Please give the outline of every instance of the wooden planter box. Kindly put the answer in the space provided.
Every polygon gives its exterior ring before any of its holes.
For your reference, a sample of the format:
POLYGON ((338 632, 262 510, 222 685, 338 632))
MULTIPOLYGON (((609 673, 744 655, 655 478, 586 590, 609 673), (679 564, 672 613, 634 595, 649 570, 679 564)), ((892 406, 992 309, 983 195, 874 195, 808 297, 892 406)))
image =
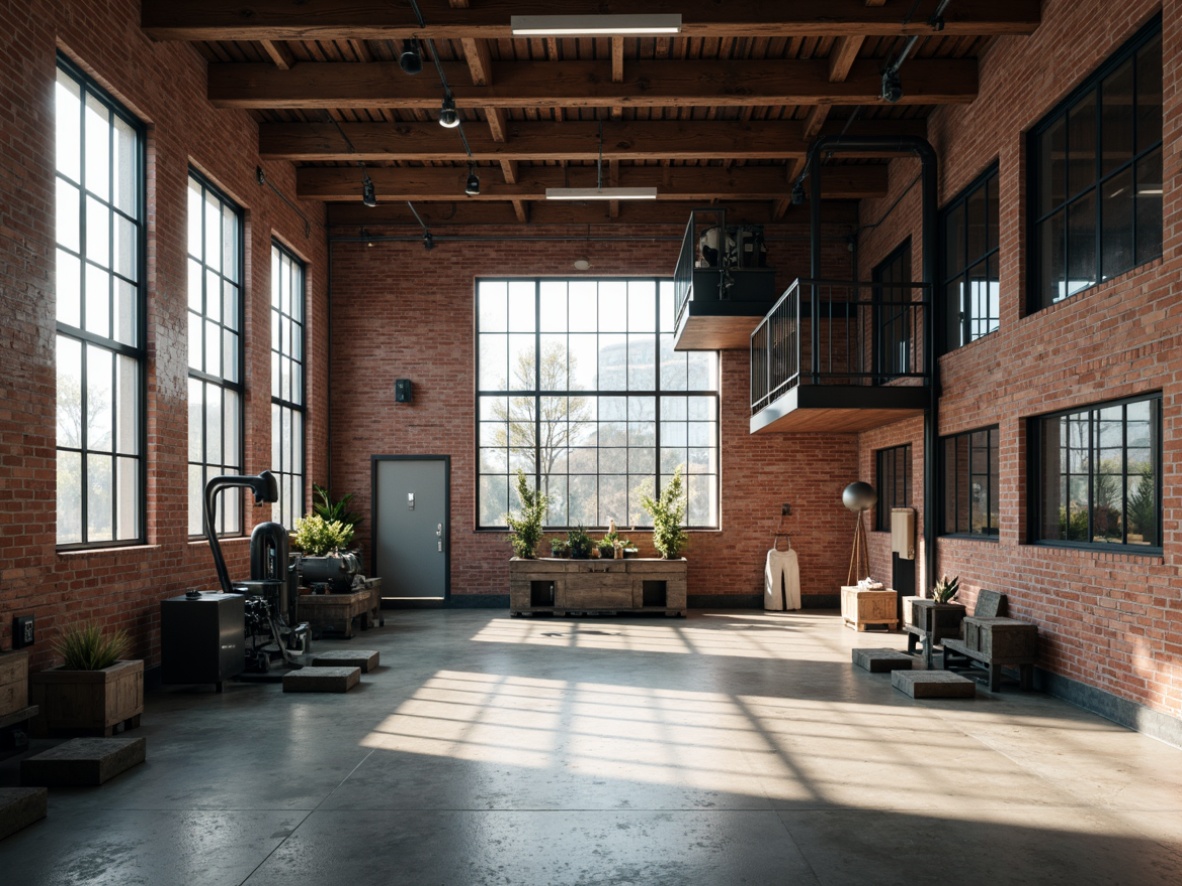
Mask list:
POLYGON ((868 590, 853 586, 841 586, 841 612, 844 624, 859 631, 864 631, 868 625, 882 625, 892 630, 897 629, 899 625, 897 614, 897 592, 892 589, 882 589, 868 590))
POLYGON ((921 632, 929 635, 932 643, 940 645, 945 637, 959 638, 961 631, 961 624, 967 613, 966 606, 958 603, 937 603, 930 599, 917 599, 911 603, 912 617, 911 624, 921 632))
POLYGON ((28 653, 23 650, 0 654, 0 718, 4 717, 28 706, 28 653))
POLYGON ((32 703, 39 707, 39 714, 31 721, 30 730, 34 736, 43 737, 52 731, 64 730, 111 735, 121 723, 130 728, 138 726, 143 709, 143 680, 144 664, 142 660, 119 661, 110 667, 99 671, 78 671, 59 668, 32 674, 29 679, 32 703))

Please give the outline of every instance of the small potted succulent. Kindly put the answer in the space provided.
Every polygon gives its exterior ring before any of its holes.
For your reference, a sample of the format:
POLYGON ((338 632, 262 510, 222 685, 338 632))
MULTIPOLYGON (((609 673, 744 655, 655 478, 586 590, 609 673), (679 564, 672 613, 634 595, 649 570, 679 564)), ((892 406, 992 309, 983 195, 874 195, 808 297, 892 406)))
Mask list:
POLYGON ((944 637, 960 637, 961 623, 967 611, 963 604, 953 602, 959 590, 959 577, 949 578, 943 575, 933 587, 931 597, 927 599, 917 599, 912 601, 912 614, 915 626, 925 633, 930 633, 932 644, 939 644, 944 637))

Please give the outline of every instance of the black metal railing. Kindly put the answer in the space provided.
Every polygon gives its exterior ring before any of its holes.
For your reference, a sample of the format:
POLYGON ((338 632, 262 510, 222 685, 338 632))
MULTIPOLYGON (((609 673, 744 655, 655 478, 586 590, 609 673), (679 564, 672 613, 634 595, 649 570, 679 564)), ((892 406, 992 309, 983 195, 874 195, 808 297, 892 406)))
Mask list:
POLYGON ((751 335, 751 409, 754 414, 798 384, 868 386, 929 384, 931 374, 930 358, 925 338, 930 307, 929 286, 921 283, 864 283, 798 279, 787 289, 751 335))
POLYGON ((691 212, 674 273, 674 300, 675 304, 674 321, 674 329, 679 328, 684 310, 692 299, 693 291, 693 277, 697 239, 694 213, 691 212))

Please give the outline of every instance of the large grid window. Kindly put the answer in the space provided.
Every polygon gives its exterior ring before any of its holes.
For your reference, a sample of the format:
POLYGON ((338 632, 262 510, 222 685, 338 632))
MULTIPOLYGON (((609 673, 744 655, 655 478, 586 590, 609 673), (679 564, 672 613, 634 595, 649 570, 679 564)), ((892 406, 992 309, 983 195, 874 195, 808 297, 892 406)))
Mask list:
POLYGON ((1036 539, 1050 542, 1161 548, 1161 398, 1157 396, 1108 404, 1084 410, 1043 417, 1032 421, 1036 509, 1036 539))
POLYGON ((673 286, 671 280, 649 279, 608 279, 480 280, 477 284, 479 472, 478 525, 503 528, 503 514, 519 506, 512 488, 519 467, 550 498, 546 525, 604 527, 612 518, 619 526, 651 526, 651 519, 641 507, 641 495, 652 495, 681 465, 688 495, 687 524, 692 527, 718 526, 718 353, 673 351, 673 286))
POLYGON ((948 319, 946 349, 952 350, 997 330, 1000 316, 999 279, 999 225, 998 167, 995 165, 954 199, 942 212, 942 276, 948 319))
POLYGON ((887 531, 891 530, 891 509, 897 507, 910 507, 910 494, 912 475, 911 466, 912 456, 910 444, 879 450, 876 454, 876 471, 879 496, 876 511, 876 530, 887 531))
POLYGON ((941 461, 944 495, 942 509, 942 533, 997 538, 999 522, 999 465, 998 430, 996 426, 944 438, 942 442, 941 461))
POLYGON ((1160 16, 1140 33, 1032 131, 1030 138, 1032 217, 1032 311, 1051 304, 1162 255, 1162 45, 1160 16))
POLYGON ((57 543, 61 546, 94 546, 144 541, 144 309, 143 286, 144 206, 144 152, 142 124, 63 57, 59 56, 55 92, 56 156, 56 367, 57 543))
MULTIPOLYGON (((191 536, 203 532, 203 491, 207 481, 217 475, 242 473, 243 402, 241 337, 243 310, 241 293, 243 221, 241 211, 200 175, 190 171, 188 193, 188 349, 189 357, 188 528, 191 536)), ((224 495, 219 504, 216 531, 225 534, 241 533, 241 495, 224 495)))
POLYGON ((305 269, 302 263, 280 245, 273 244, 271 258, 271 424, 272 448, 271 470, 278 478, 280 498, 272 507, 272 519, 288 527, 293 526, 296 518, 304 515, 304 470, 305 368, 304 359, 305 269))

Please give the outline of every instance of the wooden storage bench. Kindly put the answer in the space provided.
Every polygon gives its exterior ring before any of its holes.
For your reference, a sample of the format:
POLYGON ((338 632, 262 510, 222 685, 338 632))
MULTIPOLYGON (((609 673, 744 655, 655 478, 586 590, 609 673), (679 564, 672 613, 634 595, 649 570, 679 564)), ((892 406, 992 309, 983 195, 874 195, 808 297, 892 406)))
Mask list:
POLYGON ((661 612, 669 616, 685 616, 687 563, 684 558, 671 560, 640 558, 604 560, 586 560, 546 558, 532 559, 511 558, 510 563, 510 614, 514 616, 537 613, 564 615, 578 613, 661 612))
POLYGON ((1001 617, 965 617, 963 621, 963 635, 962 639, 944 638, 943 668, 948 669, 960 657, 965 664, 977 663, 989 670, 989 691, 999 691, 1002 667, 1015 667, 1019 669, 1021 689, 1028 690, 1033 686, 1033 667, 1037 653, 1037 625, 1016 619, 1001 617))

